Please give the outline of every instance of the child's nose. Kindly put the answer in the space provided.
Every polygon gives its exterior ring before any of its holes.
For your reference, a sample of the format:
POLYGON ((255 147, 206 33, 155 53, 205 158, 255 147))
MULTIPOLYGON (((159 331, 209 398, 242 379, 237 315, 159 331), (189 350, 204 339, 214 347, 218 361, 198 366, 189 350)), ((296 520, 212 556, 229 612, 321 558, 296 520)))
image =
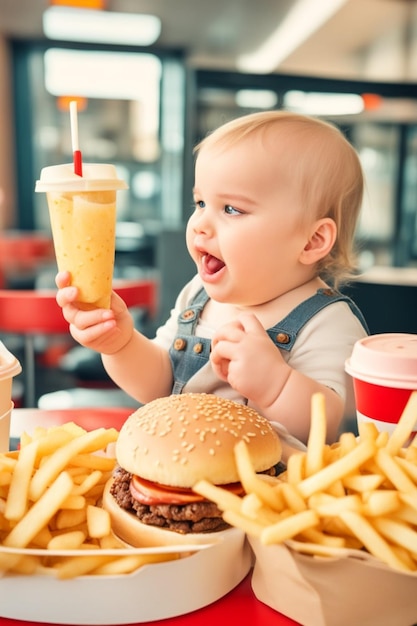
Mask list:
POLYGON ((204 233, 206 234, 212 231, 213 227, 210 219, 209 212, 206 210, 200 212, 194 216, 193 228, 196 233, 204 233))

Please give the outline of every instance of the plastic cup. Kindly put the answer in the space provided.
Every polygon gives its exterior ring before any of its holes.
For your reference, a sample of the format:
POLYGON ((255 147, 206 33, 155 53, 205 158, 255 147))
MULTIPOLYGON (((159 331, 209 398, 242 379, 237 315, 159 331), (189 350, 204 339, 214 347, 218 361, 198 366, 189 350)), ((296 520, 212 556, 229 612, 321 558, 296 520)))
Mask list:
POLYGON ((388 333, 369 336, 356 342, 353 348, 352 354, 345 364, 346 372, 352 376, 355 396, 357 424, 366 421, 374 422, 379 431, 385 431, 392 432, 400 418, 412 391, 417 390, 417 334, 388 333))
POLYGON ((8 411, 2 415, 0 415, 0 453, 9 451, 10 446, 10 433, 11 415, 14 405, 12 401, 8 411))
POLYGON ((46 192, 58 271, 69 271, 71 275, 71 284, 77 287, 79 291, 78 301, 82 309, 109 308, 114 267, 116 216, 116 191, 127 188, 126 183, 118 178, 115 167, 107 164, 83 164, 83 177, 76 175, 73 170, 73 163, 43 168, 35 188, 35 192, 46 192))
POLYGON ((12 387, 13 377, 17 376, 22 370, 20 363, 16 357, 10 352, 6 348, 0 340, 0 452, 7 451, 9 447, 10 419, 11 413, 13 407, 12 398, 12 387))

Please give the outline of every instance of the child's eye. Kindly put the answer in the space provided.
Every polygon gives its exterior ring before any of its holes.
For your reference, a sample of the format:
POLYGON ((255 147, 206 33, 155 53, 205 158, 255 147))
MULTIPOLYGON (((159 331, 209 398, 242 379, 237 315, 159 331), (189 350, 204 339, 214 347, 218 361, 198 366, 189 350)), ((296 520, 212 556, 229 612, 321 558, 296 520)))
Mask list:
POLYGON ((201 200, 196 200, 195 203, 195 207, 198 208, 205 208, 205 202, 201 200))
POLYGON ((232 206, 230 205, 225 205, 224 208, 224 212, 229 215, 234 215, 241 214, 241 211, 240 211, 232 206))

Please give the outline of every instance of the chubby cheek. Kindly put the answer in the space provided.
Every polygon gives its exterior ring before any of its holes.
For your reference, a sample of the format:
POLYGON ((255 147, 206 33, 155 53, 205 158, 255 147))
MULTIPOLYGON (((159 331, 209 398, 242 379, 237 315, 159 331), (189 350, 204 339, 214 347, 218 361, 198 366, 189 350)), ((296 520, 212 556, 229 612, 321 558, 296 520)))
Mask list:
POLYGON ((235 264, 243 270, 248 268, 261 267, 265 258, 269 251, 266 247, 264 238, 259 236, 255 233, 246 233, 244 237, 240 236, 232 237, 224 244, 223 248, 226 258, 227 264, 235 264))

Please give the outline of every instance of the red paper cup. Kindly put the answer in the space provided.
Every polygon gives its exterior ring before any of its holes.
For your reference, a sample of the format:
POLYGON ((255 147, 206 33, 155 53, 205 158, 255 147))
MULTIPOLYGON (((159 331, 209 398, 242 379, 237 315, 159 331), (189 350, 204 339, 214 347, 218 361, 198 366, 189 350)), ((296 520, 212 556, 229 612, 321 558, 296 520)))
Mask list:
POLYGON ((417 335, 413 334, 391 333, 372 335, 356 342, 351 357, 345 363, 346 372, 352 376, 355 396, 356 412, 358 423, 365 421, 374 422, 379 431, 393 431, 406 405, 412 391, 417 390, 417 335))

